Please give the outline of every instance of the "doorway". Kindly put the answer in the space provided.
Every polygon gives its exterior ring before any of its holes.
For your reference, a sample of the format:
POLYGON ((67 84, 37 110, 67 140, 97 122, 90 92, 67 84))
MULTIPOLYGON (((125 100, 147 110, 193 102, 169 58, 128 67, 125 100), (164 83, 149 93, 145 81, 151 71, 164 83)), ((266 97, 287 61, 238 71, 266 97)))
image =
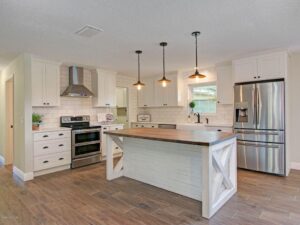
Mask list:
POLYGON ((116 115, 117 123, 119 123, 124 124, 124 128, 128 128, 129 126, 128 120, 129 122, 128 115, 129 115, 128 112, 128 88, 126 87, 117 87, 116 93, 117 97, 117 110, 116 115))
POLYGON ((14 136, 13 122, 14 116, 13 118, 14 106, 14 101, 13 103, 14 95, 14 85, 13 78, 12 78, 7 81, 6 82, 6 125, 5 123, 6 129, 6 135, 5 154, 5 165, 12 165, 13 163, 14 136))

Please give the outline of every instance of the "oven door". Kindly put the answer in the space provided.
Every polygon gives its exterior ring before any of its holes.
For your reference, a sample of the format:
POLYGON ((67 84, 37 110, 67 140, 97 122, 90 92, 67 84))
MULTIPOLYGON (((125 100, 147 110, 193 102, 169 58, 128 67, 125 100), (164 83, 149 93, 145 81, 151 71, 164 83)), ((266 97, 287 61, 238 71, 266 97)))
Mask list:
POLYGON ((79 158, 93 155, 98 154, 100 154, 101 144, 101 130, 99 129, 89 129, 87 130, 78 130, 72 131, 72 158, 79 158))

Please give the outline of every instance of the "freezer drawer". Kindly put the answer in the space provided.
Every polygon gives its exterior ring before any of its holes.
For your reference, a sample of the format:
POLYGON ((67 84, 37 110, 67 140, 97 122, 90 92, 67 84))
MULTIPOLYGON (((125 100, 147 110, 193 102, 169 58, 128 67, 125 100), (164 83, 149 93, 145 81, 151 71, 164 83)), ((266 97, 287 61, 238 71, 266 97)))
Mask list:
POLYGON ((260 130, 255 130, 239 129, 235 129, 235 131, 238 140, 246 141, 263 142, 282 143, 286 142, 285 141, 285 133, 284 131, 280 131, 260 130))
POLYGON ((285 166, 284 159, 285 161, 284 152, 284 144, 276 144, 248 142, 242 141, 237 141, 237 151, 238 167, 247 169, 252 170, 264 172, 276 174, 280 175, 284 175, 285 171, 285 166))

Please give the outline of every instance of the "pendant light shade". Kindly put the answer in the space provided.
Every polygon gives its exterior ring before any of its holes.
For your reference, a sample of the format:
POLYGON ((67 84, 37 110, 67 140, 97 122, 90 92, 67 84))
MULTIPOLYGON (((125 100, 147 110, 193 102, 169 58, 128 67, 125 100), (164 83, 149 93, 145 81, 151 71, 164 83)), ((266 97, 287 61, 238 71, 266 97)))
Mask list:
POLYGON ((202 74, 199 73, 198 68, 198 53, 197 49, 198 49, 197 39, 200 34, 200 32, 198 31, 196 31, 191 34, 191 35, 195 37, 195 41, 196 47, 195 49, 196 61, 195 73, 189 76, 189 78, 194 79, 205 78, 206 76, 202 74))
POLYGON ((163 47, 163 75, 162 79, 158 80, 159 84, 160 82, 162 86, 164 87, 168 86, 166 85, 172 81, 168 79, 167 79, 165 75, 165 46, 167 46, 167 42, 161 42, 160 45, 161 46, 163 47))
POLYGON ((136 50, 135 52, 138 56, 138 81, 132 85, 136 86, 137 90, 141 90, 144 85, 145 87, 145 84, 140 81, 140 54, 143 52, 140 50, 136 50))

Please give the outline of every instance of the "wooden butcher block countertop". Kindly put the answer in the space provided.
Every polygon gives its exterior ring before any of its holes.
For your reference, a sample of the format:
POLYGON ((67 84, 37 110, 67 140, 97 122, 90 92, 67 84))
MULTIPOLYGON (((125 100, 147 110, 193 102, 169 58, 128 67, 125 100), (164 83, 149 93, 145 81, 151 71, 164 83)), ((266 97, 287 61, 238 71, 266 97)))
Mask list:
POLYGON ((136 138, 152 140, 160 141, 173 142, 177 143, 197 145, 208 146, 214 145, 235 137, 235 134, 231 133, 220 132, 214 131, 189 130, 166 129, 150 128, 129 128, 131 129, 126 129, 115 131, 106 131, 105 134, 115 135, 116 136, 136 138))

